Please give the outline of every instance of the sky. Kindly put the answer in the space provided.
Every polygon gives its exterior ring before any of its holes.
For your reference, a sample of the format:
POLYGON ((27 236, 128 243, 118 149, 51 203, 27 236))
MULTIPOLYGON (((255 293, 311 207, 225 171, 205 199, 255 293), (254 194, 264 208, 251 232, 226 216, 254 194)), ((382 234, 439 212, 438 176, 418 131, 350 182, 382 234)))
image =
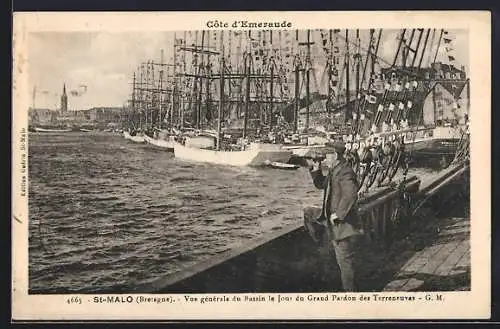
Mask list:
MULTIPOLYGON (((28 58, 29 86, 31 95, 36 85, 36 93, 34 99, 35 107, 58 109, 63 85, 66 84, 70 110, 80 110, 98 106, 123 106, 129 98, 133 72, 141 62, 152 60, 159 61, 162 48, 166 62, 172 57, 174 32, 163 32, 111 33, 63 32, 46 32, 32 33, 29 37, 28 45, 29 49, 28 58)), ((466 30, 449 30, 449 35, 453 41, 453 54, 457 61, 456 66, 464 65, 468 69, 468 35, 466 30)), ((391 64, 397 47, 399 30, 384 30, 379 53, 382 60, 391 64)), ((443 44, 437 60, 447 62, 443 44)), ((363 41, 367 39, 368 31, 361 31, 360 36, 363 41)), ((318 33, 312 36, 317 45, 321 44, 318 33)), ((350 31, 350 38, 355 36, 355 31, 350 31)), ((184 32, 177 32, 176 37, 182 36, 184 32)), ((322 73, 317 69, 318 80, 322 73)), ((321 60, 316 60, 319 68, 321 60)))

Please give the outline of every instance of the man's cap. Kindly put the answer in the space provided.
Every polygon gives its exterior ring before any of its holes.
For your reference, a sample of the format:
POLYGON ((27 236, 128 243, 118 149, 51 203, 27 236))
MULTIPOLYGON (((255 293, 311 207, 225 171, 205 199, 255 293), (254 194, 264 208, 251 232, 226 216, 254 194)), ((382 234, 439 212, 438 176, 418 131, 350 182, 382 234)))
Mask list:
POLYGON ((340 153, 344 153, 346 148, 345 143, 342 141, 333 141, 335 142, 331 142, 325 143, 324 149, 323 147, 322 152, 324 155, 329 154, 336 152, 340 153))

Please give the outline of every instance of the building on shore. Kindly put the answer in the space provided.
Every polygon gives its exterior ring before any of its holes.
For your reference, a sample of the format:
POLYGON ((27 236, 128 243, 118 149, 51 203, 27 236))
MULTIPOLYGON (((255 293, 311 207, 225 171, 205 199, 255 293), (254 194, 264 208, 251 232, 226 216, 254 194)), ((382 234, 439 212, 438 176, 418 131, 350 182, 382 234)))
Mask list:
POLYGON ((91 122, 100 123, 119 123, 121 119, 123 109, 120 107, 94 107, 88 110, 78 111, 85 113, 85 118, 91 122))
POLYGON ((66 86, 64 83, 60 100, 60 104, 59 109, 37 108, 33 106, 28 112, 28 116, 29 126, 54 127, 92 127, 104 129, 110 126, 116 127, 121 123, 122 113, 122 107, 94 107, 89 109, 76 111, 72 110, 68 107, 68 97, 66 91, 66 86))
POLYGON ((469 81, 454 81, 452 82, 440 81, 435 83, 424 103, 423 116, 424 124, 429 125, 434 123, 438 125, 446 123, 464 123, 464 122, 469 114, 469 81))
POLYGON ((30 108, 28 112, 28 120, 30 124, 47 125, 49 125, 55 123, 57 119, 56 118, 58 114, 58 111, 49 109, 47 108, 30 108))
POLYGON ((63 91, 61 97, 60 107, 60 111, 64 113, 68 111, 68 98, 66 92, 66 87, 64 83, 63 86, 63 91))

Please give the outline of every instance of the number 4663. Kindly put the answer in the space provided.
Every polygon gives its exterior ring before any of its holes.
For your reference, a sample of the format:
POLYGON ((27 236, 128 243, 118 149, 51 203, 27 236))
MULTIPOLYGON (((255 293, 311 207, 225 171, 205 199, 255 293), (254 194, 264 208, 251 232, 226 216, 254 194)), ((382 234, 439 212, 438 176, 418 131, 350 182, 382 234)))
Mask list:
POLYGON ((81 298, 77 296, 71 296, 73 297, 69 297, 66 299, 66 303, 69 304, 81 304, 82 302, 81 298))

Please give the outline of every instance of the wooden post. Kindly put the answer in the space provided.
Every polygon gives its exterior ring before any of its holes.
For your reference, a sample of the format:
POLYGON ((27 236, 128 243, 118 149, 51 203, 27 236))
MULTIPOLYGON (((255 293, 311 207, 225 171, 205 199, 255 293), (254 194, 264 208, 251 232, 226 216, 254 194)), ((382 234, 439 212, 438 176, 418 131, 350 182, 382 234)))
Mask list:
POLYGON ((141 64, 140 69, 140 87, 141 85, 140 94, 140 99, 139 104, 140 109, 139 114, 139 129, 142 130, 143 130, 142 112, 144 109, 144 92, 142 88, 143 88, 143 74, 144 68, 143 64, 141 64))
POLYGON ((274 73, 274 63, 272 63, 271 66, 270 73, 271 77, 270 86, 270 113, 269 126, 271 130, 273 126, 273 109, 274 91, 273 87, 274 73))
MULTIPOLYGON (((206 80, 205 93, 206 93, 205 100, 206 108, 205 117, 208 110, 209 112, 210 102, 211 104, 210 89, 210 79, 208 78, 209 74, 210 60, 210 54, 207 54, 207 63, 205 67, 204 68, 205 76, 207 76, 206 80)), ((210 49, 210 33, 211 32, 207 31, 207 49, 210 49)), ((201 118, 201 113, 200 116, 201 118)), ((207 122, 208 124, 208 119, 207 122)))
POLYGON ((415 32, 415 29, 412 29, 412 31, 410 35, 410 39, 408 44, 405 45, 405 48, 403 52, 402 62, 402 66, 403 68, 406 67, 407 59, 411 48, 411 44, 412 44, 415 32))
POLYGON ((442 37, 444 33, 444 29, 441 29, 438 43, 435 54, 433 60, 432 64, 433 63, 435 63, 439 52, 439 48, 441 43, 442 37))
POLYGON ((346 29, 346 34, 345 32, 346 40, 346 50, 345 59, 346 81, 346 102, 344 116, 344 121, 346 124, 351 116, 350 107, 350 63, 349 44, 349 36, 348 29, 346 29))
MULTIPOLYGON (((184 117, 185 107, 184 109, 185 101, 185 96, 184 89, 183 87, 180 91, 180 93, 181 103, 179 111, 180 124, 179 124, 181 131, 184 127, 184 117)), ((186 54, 184 51, 182 54, 182 73, 186 75, 186 54)), ((183 34, 183 42, 184 48, 186 48, 187 42, 187 34, 185 31, 183 34)), ((187 77, 183 77, 183 83, 185 83, 187 77)))
MULTIPOLYGON (((356 110, 356 120, 353 120, 352 127, 354 136, 356 135, 358 128, 357 130, 359 120, 360 90, 360 63, 361 59, 360 57, 361 55, 359 51, 360 49, 360 44, 359 29, 356 29, 356 42, 357 46, 356 53, 356 95, 355 103, 357 105, 355 106, 356 110)), ((371 41, 370 39, 370 43, 371 45, 371 41)))
POLYGON ((153 115, 155 107, 156 90, 155 81, 155 69, 153 65, 153 61, 151 61, 151 130, 153 127, 153 115))
POLYGON ((297 63, 295 67, 295 94, 294 123, 294 132, 296 133, 298 129, 299 106, 300 100, 300 95, 299 91, 300 87, 300 68, 298 62, 297 63))
MULTIPOLYGON (((328 101, 333 102, 332 97, 333 99, 333 91, 331 86, 332 72, 333 68, 335 67, 335 63, 334 62, 335 58, 333 54, 333 32, 331 28, 329 31, 330 54, 327 64, 328 72, 328 101)), ((327 112, 329 115, 332 105, 332 104, 328 104, 331 105, 327 108, 327 112)))
MULTIPOLYGON (((414 55, 412 61, 412 65, 411 65, 413 68, 416 61, 417 56, 423 34, 423 29, 418 30, 420 31, 419 36, 417 40, 417 44, 413 52, 414 52, 414 55)), ((427 36, 428 38, 428 33, 427 36)))
POLYGON ((246 93, 245 102, 244 121, 243 134, 243 138, 247 138, 247 126, 248 116, 250 107, 250 82, 251 66, 250 64, 251 60, 250 53, 247 53, 247 55, 245 59, 246 79, 246 93))
POLYGON ((426 37, 425 37, 423 49, 421 55, 418 66, 420 68, 422 64, 426 48, 427 48, 428 41, 431 29, 427 29, 426 37))
MULTIPOLYGON (((162 110, 164 101, 163 92, 163 79, 164 75, 163 66, 163 59, 164 53, 162 48, 161 51, 160 61, 159 82, 159 111, 158 122, 158 126, 161 131, 162 127, 163 121, 162 114, 162 110)), ((175 36, 174 34, 174 38, 175 40, 175 36)))
POLYGON ((388 212, 388 204, 389 202, 388 201, 383 203, 379 206, 380 208, 380 213, 379 213, 381 224, 381 234, 384 240, 385 240, 387 229, 388 222, 387 218, 388 212))
MULTIPOLYGON (((201 78, 201 74, 203 74, 204 60, 203 53, 200 53, 201 60, 198 71, 198 75, 200 75, 199 80, 198 100, 197 104, 196 121, 196 127, 197 129, 201 129, 201 107, 202 99, 203 79, 201 78)), ((201 48, 203 51, 205 36, 205 32, 203 29, 202 33, 201 48)))
MULTIPOLYGON (((175 108, 176 102, 175 102, 177 95, 178 88, 177 69, 177 52, 176 39, 176 35, 174 32, 174 44, 173 65, 173 75, 172 82, 173 80, 172 97, 170 115, 170 121, 171 129, 173 129, 174 125, 174 118, 175 108)), ((163 60, 163 56, 162 59, 163 60)))
POLYGON ((469 115, 470 111, 470 79, 467 79, 466 88, 467 88, 466 92, 467 102, 467 115, 469 115))
POLYGON ((310 63, 310 30, 307 30, 307 53, 306 74, 306 116, 305 129, 307 133, 309 127, 310 106, 309 108, 310 101, 310 68, 311 70, 310 63))
POLYGON ((220 151, 221 145, 220 141, 221 139, 221 124, 223 109, 224 87, 224 71, 225 67, 224 62, 224 56, 223 31, 221 31, 220 38, 221 47, 220 68, 219 67, 220 73, 220 91, 219 102, 218 113, 217 136, 217 145, 216 149, 220 151))
POLYGON ((397 50, 393 61, 392 66, 395 66, 397 61, 397 59, 401 50, 401 49, 404 39, 406 33, 406 29, 403 29, 401 33, 400 38, 398 45, 398 49, 397 50))
MULTIPOLYGON (((132 118, 134 118, 136 110, 136 72, 134 72, 133 75, 133 84, 132 101, 132 118)), ((130 125, 130 118, 128 118, 129 123, 130 125)), ((135 121, 134 119, 133 121, 135 121)))

